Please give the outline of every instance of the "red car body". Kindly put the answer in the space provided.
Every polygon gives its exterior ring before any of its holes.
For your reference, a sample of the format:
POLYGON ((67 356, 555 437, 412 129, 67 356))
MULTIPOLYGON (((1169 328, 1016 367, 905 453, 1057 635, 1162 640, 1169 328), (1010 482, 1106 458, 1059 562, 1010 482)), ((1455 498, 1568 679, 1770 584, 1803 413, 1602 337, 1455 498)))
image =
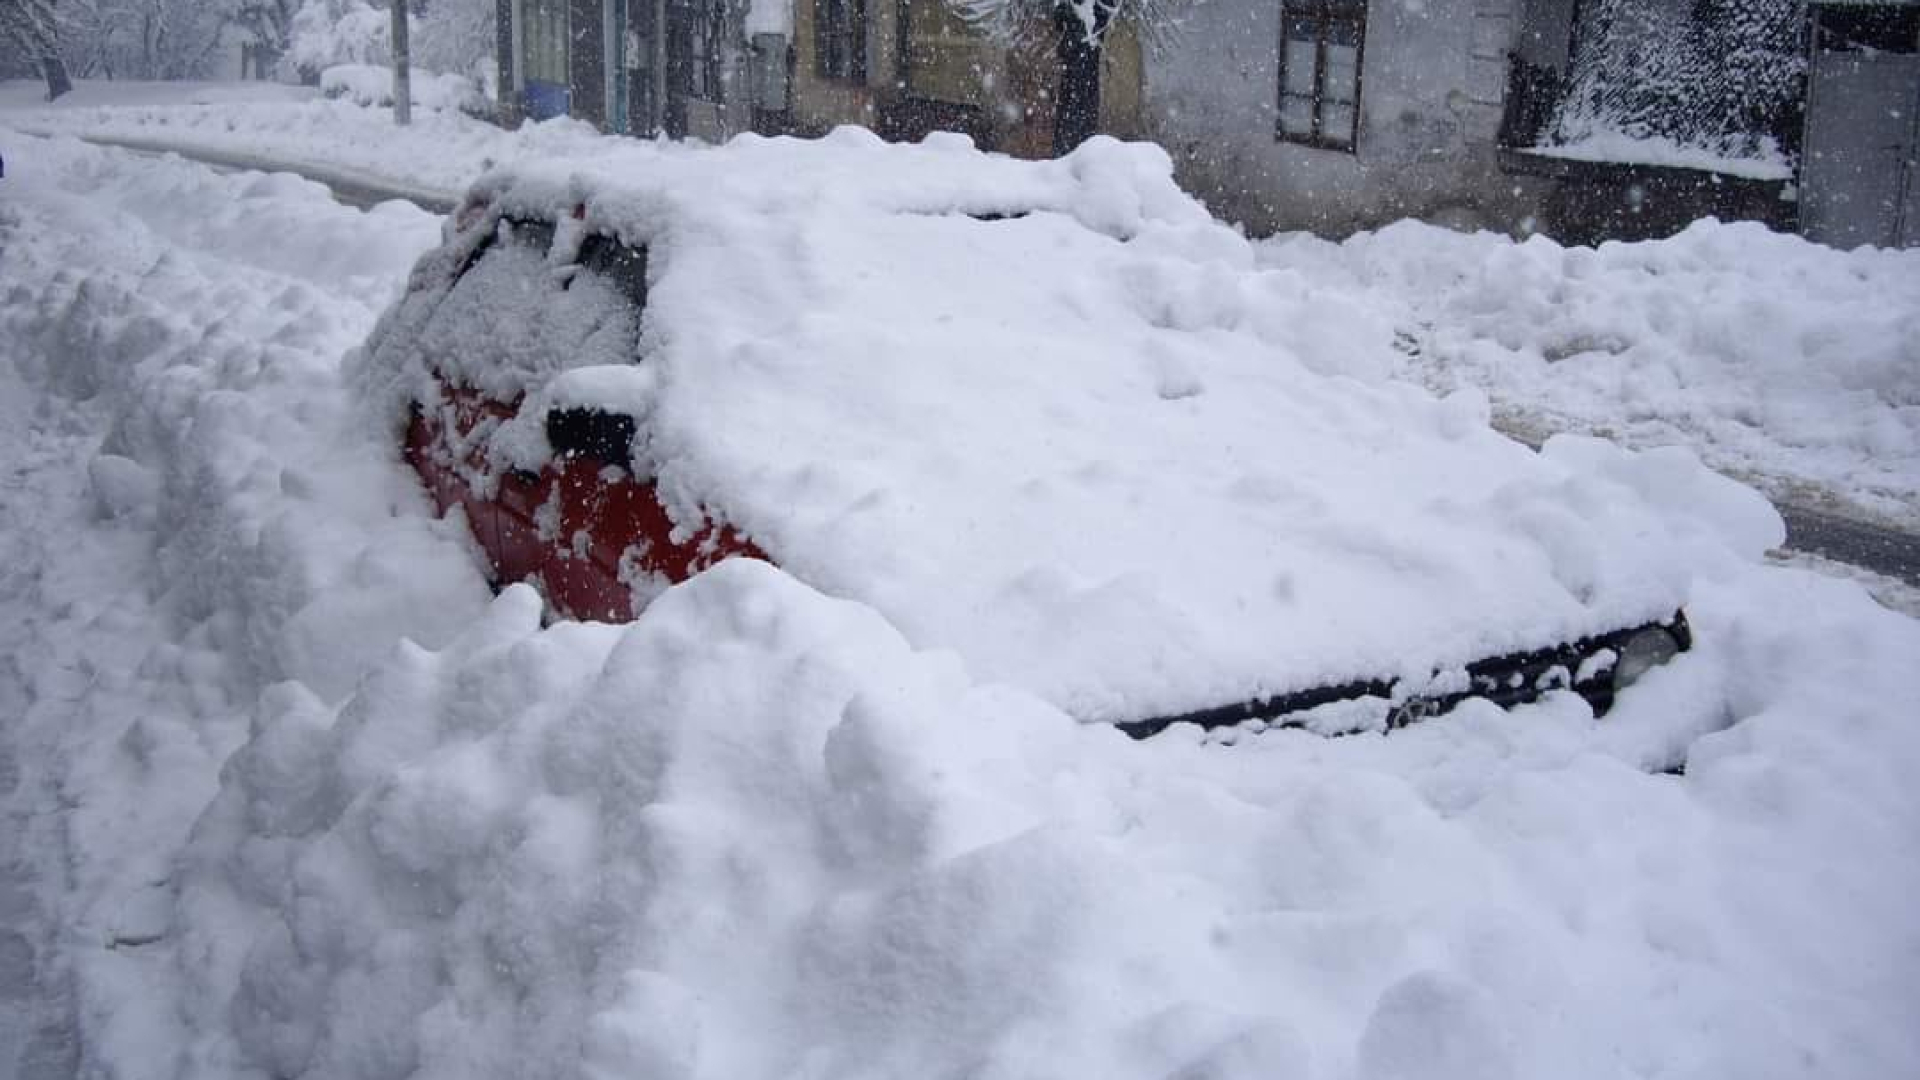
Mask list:
POLYGON ((485 474, 484 440, 471 438, 482 423, 512 419, 520 402, 496 402, 472 390, 443 387, 446 406, 434 413, 414 408, 406 432, 405 453, 442 514, 460 506, 496 584, 535 580, 555 613, 577 619, 623 621, 635 618, 637 598, 649 595, 639 581, 681 582, 727 557, 765 557, 733 529, 709 527, 678 536, 653 483, 636 478, 625 465, 583 449, 557 454, 537 474, 511 469, 499 474, 493 491, 476 490, 467 477, 485 474), (456 458, 457 446, 472 446, 467 461, 456 458))

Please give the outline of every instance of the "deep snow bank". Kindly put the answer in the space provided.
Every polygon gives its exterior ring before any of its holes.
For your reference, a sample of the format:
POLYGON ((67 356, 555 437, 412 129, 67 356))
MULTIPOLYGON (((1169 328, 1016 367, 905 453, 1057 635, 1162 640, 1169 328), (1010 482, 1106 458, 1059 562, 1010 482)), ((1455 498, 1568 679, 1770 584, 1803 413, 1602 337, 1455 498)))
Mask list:
POLYGON ((1872 608, 1850 585, 1745 567, 1699 596, 1703 649, 1628 697, 1605 727, 1567 697, 1509 715, 1484 707, 1387 739, 1262 738, 1231 749, 1170 738, 1137 745, 1006 689, 972 686, 950 657, 917 653, 866 608, 820 596, 763 564, 734 561, 667 593, 633 627, 539 626, 538 598, 517 586, 445 651, 402 646, 337 710, 290 686, 266 696, 189 851, 179 917, 199 985, 192 1015, 215 1049, 277 1076, 1042 1077, 1606 1077, 1628 1071, 1708 1076, 1885 1077, 1920 1062, 1920 1042, 1902 1018, 1920 983, 1910 891, 1920 885, 1914 675, 1920 624, 1872 608), (1689 750, 1687 777, 1647 775, 1620 759, 1730 723, 1689 750), (1810 613, 1786 627, 1773 610, 1810 613))
POLYGON ((1763 484, 1774 494, 1806 500, 1835 499, 1915 525, 1920 520, 1920 250, 1834 250, 1752 224, 1701 221, 1668 240, 1567 249, 1541 236, 1518 243, 1490 233, 1463 235, 1409 221, 1335 245, 1300 235, 1263 243, 1262 265, 1294 271, 1324 287, 1370 293, 1405 334, 1405 373, 1442 390, 1481 387, 1501 411, 1534 428, 1596 431, 1634 446, 1690 445, 1710 464, 1763 484))
POLYGON ((337 206, 320 187, 288 176, 217 176, 203 167, 0 133, 9 168, 0 203, 0 392, 6 395, 4 657, 0 664, 0 766, 27 783, 2 785, 0 921, 26 945, 0 966, 0 1013, 23 1001, 27 1045, 11 1045, 0 1021, 0 1075, 17 1064, 150 1073, 181 1043, 170 934, 174 860, 191 824, 216 789, 219 763, 246 735, 246 718, 262 685, 290 678, 331 700, 351 692, 362 670, 404 633, 436 644, 470 619, 488 595, 451 529, 420 514, 420 499, 339 392, 337 369, 436 229, 433 219, 403 205, 361 214, 337 206))

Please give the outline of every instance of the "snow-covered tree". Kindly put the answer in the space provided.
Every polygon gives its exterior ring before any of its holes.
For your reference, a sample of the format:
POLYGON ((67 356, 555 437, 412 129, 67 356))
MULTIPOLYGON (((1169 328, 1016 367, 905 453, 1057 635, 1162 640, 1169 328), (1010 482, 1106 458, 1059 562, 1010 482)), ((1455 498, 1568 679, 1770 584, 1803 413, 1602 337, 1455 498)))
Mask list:
POLYGON ((150 79, 175 79, 207 77, 217 64, 222 28, 228 23, 229 12, 225 4, 203 0, 58 0, 62 56, 75 76, 150 79))
POLYGON ((50 92, 70 74, 80 77, 155 79, 201 78, 212 75, 221 64, 223 46, 232 42, 224 33, 237 28, 251 43, 275 55, 285 49, 297 0, 0 0, 0 67, 16 73, 29 68, 48 77, 50 92))
MULTIPOLYGON (((1015 42, 1031 32, 1034 27, 1051 25, 1065 21, 1092 45, 1098 48, 1115 18, 1125 9, 1160 8, 1166 5, 1160 0, 948 0, 949 5, 971 24, 999 41, 1015 42)), ((1157 16, 1161 12, 1154 10, 1146 13, 1157 16)))
MULTIPOLYGON (((391 5, 383 0, 306 0, 292 16, 287 61, 305 73, 316 75, 326 68, 343 64, 389 65, 391 61, 391 5)), ((410 54, 415 67, 434 72, 466 76, 485 89, 494 77, 496 0, 411 0, 409 7, 410 54)))
POLYGON ((72 89, 61 48, 63 36, 53 0, 0 0, 0 69, 36 72, 46 79, 49 101, 72 89))
POLYGON ((414 64, 425 70, 468 77, 488 98, 492 98, 497 66, 495 55, 497 0, 432 0, 423 6, 416 0, 411 6, 413 11, 411 49, 414 64))
POLYGON ((285 53, 291 43, 292 23, 299 6, 298 0, 224 0, 230 6, 229 23, 247 33, 252 39, 251 44, 276 59, 285 53))
POLYGON ((1012 48, 1052 47, 1059 63, 1059 79, 1055 88, 1056 114, 1053 152, 1064 154, 1095 131, 1099 113, 1101 52, 1111 28, 1123 20, 1130 22, 1150 42, 1171 33, 1181 11, 1194 0, 947 0, 948 5, 977 29, 1012 48))
POLYGON ((292 17, 289 46, 285 61, 306 77, 316 78, 326 68, 342 64, 364 64, 385 65, 390 63, 391 34, 390 13, 385 7, 376 8, 362 0, 307 0, 292 17))

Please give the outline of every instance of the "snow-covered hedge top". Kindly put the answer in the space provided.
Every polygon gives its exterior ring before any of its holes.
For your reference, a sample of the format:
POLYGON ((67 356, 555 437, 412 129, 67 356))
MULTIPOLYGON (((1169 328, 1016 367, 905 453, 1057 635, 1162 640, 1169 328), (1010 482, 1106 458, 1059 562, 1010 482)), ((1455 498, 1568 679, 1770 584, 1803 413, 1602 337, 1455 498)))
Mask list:
MULTIPOLYGON (((361 64, 343 64, 327 68, 321 74, 320 89, 328 98, 344 98, 365 107, 387 107, 393 102, 393 70, 388 66, 361 64)), ((471 80, 457 74, 443 74, 416 68, 409 75, 412 104, 433 111, 457 110, 477 114, 486 106, 485 98, 471 80)))
POLYGON ((497 440, 526 459, 544 454, 544 405, 603 403, 643 417, 636 452, 681 524, 726 520, 804 581, 875 606, 922 648, 953 648, 979 676, 1018 682, 1087 720, 1155 716, 1356 677, 1408 675, 1669 615, 1685 598, 1691 544, 1761 549, 1779 540, 1779 520, 1758 497, 1701 469, 1683 452, 1631 455, 1596 442, 1558 439, 1539 455, 1490 431, 1479 395, 1441 399, 1386 379, 1394 328, 1293 271, 1259 268, 1249 244, 1176 188, 1162 150, 1098 138, 1061 161, 1031 163, 978 153, 953 137, 902 147, 847 129, 818 142, 744 137, 716 150, 637 146, 590 160, 523 166, 483 178, 443 251, 427 257, 368 349, 374 382, 394 394, 431 395, 423 352, 449 377, 503 396, 530 392, 527 422, 497 440), (450 274, 504 217, 559 222, 556 257, 527 268, 494 306, 513 363, 466 363, 479 348, 419 347, 450 274), (558 281, 582 234, 599 232, 649 248, 649 297, 632 364, 605 364, 609 320, 539 300, 541 272, 558 281))

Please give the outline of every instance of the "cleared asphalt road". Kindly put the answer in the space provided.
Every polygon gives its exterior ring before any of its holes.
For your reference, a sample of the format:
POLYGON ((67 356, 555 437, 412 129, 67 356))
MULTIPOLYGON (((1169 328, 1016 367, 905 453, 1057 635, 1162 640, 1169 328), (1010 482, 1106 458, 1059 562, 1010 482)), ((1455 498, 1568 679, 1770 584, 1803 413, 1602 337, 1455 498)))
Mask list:
MULTIPOLYGON (((1863 569, 1920 588, 1920 533, 1866 520, 1851 518, 1788 502, 1773 500, 1773 504, 1782 517, 1786 528, 1784 550, 1815 555, 1863 569)), ((1493 425, 1508 437, 1538 450, 1545 435, 1542 431, 1496 417, 1493 425)))
POLYGON ((1786 549, 1814 554, 1869 570, 1920 588, 1920 535, 1789 505, 1776 504, 1785 521, 1787 530, 1786 549))
MULTIPOLYGON (((1920 534, 1790 504, 1775 503, 1786 524, 1786 549, 1820 556, 1920 587, 1920 534)), ((150 153, 170 152, 220 168, 291 172, 326 185, 340 203, 364 209, 395 198, 409 201, 435 214, 451 214, 459 198, 446 192, 403 185, 322 164, 265 159, 237 153, 196 148, 184 149, 152 141, 83 137, 86 141, 150 153)), ((1506 434, 1538 448, 1533 433, 1508 430, 1506 434)))

